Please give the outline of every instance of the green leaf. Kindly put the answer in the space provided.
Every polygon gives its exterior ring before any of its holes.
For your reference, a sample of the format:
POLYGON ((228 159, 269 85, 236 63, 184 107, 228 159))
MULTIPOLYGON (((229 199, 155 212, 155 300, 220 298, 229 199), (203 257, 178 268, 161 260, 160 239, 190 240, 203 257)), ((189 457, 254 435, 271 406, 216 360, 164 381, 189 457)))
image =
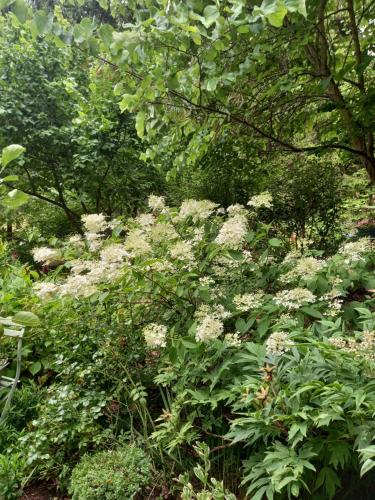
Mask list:
POLYGON ((322 318, 322 316, 320 312, 310 307, 306 306, 304 306, 299 310, 310 316, 318 319, 322 318))
POLYGON ((28 326, 30 327, 37 326, 41 323, 40 322, 39 318, 35 314, 28 311, 19 311, 12 319, 13 322, 24 326, 28 326))
POLYGON ((287 13, 287 9, 284 7, 280 7, 276 12, 267 16, 267 18, 271 25, 277 27, 281 27, 283 23, 284 18, 287 13))
POLYGON ((39 34, 42 35, 51 32, 53 24, 53 15, 47 15, 47 13, 41 10, 38 10, 34 15, 34 24, 39 34))
POLYGON ((373 468, 375 467, 375 460, 373 460, 369 458, 370 459, 365 460, 360 470, 360 477, 362 477, 373 468))
POLYGON ((209 5, 204 8, 203 14, 204 18, 204 19, 203 23, 206 28, 208 28, 219 18, 220 14, 216 5, 209 5))
POLYGON ((12 4, 11 9, 14 14, 17 18, 20 23, 23 24, 27 20, 28 14, 28 7, 25 1, 23 0, 14 0, 16 1, 12 4))
POLYGON ((0 183, 9 182, 15 182, 19 180, 19 177, 16 175, 9 175, 5 177, 1 179, 0 178, 0 183))
POLYGON ((33 362, 29 367, 29 371, 30 371, 32 375, 36 375, 42 368, 42 363, 41 365, 40 361, 35 361, 37 362, 33 362))
POLYGON ((305 0, 284 0, 285 5, 289 12, 297 12, 301 14, 306 18, 307 17, 306 6, 305 0))
POLYGON ((282 241, 279 239, 275 238, 271 238, 268 242, 269 245, 273 247, 278 247, 282 246, 282 241))
POLYGON ((2 150, 2 156, 1 160, 2 164, 4 167, 8 165, 11 161, 17 158, 25 151, 24 147, 17 144, 13 144, 6 147, 2 150))
POLYGON ((219 81, 220 80, 216 77, 211 77, 213 78, 209 78, 206 82, 206 89, 209 91, 215 91, 219 81))
POLYGON ((199 32, 192 32, 191 31, 190 36, 195 44, 199 46, 202 44, 201 36, 199 32))
POLYGON ((145 112, 143 111, 139 111, 136 116, 135 125, 137 133, 140 138, 142 138, 144 137, 145 117, 145 112))
POLYGON ((0 0, 0 10, 3 9, 4 9, 13 3, 14 3, 15 0, 0 0))
POLYGON ((6 197, 1 200, 1 203, 5 206, 11 209, 15 209, 18 208, 24 204, 28 201, 28 195, 25 193, 16 189, 14 189, 8 193, 6 197))
POLYGON ((110 46, 113 40, 112 34, 114 30, 112 26, 108 24, 104 24, 100 26, 99 31, 100 38, 101 38, 106 47, 110 46))

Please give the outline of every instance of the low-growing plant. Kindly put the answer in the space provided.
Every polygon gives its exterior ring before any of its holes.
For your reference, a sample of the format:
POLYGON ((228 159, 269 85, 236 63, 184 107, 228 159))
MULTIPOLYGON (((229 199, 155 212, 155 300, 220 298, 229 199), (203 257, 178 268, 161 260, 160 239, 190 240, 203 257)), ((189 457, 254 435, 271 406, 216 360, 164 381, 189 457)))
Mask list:
POLYGON ((0 454, 0 496, 1 500, 19 500, 22 490, 22 486, 24 478, 25 466, 24 459, 18 454, 0 454))
POLYGON ((114 450, 104 451, 91 455, 84 456, 79 464, 73 469, 71 480, 71 492, 73 496, 73 500, 129 500, 135 497, 137 493, 142 491, 151 482, 151 462, 142 449, 134 446, 126 446, 122 448, 114 450))

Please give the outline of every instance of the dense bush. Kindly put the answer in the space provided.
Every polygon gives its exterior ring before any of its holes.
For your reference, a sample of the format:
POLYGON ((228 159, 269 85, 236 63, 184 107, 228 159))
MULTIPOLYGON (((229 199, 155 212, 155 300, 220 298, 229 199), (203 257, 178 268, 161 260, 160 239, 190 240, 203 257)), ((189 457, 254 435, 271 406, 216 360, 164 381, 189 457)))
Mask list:
POLYGON ((141 449, 133 446, 127 446, 120 449, 107 451, 85 456, 73 470, 71 482, 71 488, 74 500, 130 500, 150 482, 151 478, 151 464, 149 459, 141 449))
POLYGON ((19 446, 28 446, 28 462, 41 476, 58 476, 66 482, 70 467, 85 452, 113 445, 120 435, 141 439, 154 449, 154 459, 159 463, 172 460, 176 471, 192 470, 195 444, 202 440, 210 447, 211 477, 224 480, 225 487, 238 494, 241 482, 249 494, 309 498, 311 494, 332 498, 343 487, 348 488, 373 467, 374 360, 374 254, 371 240, 346 241, 335 255, 323 258, 321 251, 289 246, 273 236, 271 226, 260 223, 258 214, 274 208, 271 195, 265 193, 251 198, 248 209, 236 204, 225 211, 210 201, 186 200, 179 209, 166 206, 163 197, 150 197, 151 211, 125 222, 108 220, 98 213, 84 217, 85 238, 76 236, 54 248, 45 247, 33 250, 34 260, 46 264, 58 256, 63 263, 56 271, 24 289, 24 306, 30 305, 43 322, 30 345, 40 380, 50 380, 49 397, 40 405, 32 430, 19 438, 19 446))

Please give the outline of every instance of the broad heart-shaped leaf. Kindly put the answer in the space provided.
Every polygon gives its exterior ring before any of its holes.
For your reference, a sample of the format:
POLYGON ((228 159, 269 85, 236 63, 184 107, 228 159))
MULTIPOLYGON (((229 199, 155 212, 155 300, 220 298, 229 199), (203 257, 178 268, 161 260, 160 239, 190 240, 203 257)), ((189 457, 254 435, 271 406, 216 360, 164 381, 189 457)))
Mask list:
POLYGON ((283 23, 284 18, 288 11, 287 10, 283 2, 277 2, 277 10, 274 12, 265 16, 271 25, 277 27, 281 27, 283 23))
POLYGON ((203 24, 204 24, 206 28, 208 28, 217 20, 220 15, 220 13, 216 5, 209 5, 204 8, 203 14, 204 18, 203 24))
POLYGON ((16 189, 14 189, 8 193, 6 197, 1 200, 1 203, 5 206, 11 209, 15 209, 18 208, 23 205, 28 201, 28 195, 23 192, 16 189))
POLYGON ((37 326, 41 323, 38 317, 34 313, 27 311, 19 311, 12 319, 13 322, 21 325, 30 327, 37 326))
POLYGON ((27 20, 28 14, 28 6, 25 1, 26 0, 15 0, 15 2, 11 5, 11 9, 14 14, 17 18, 20 23, 23 24, 27 20))
POLYGON ((4 167, 8 165, 11 161, 17 158, 25 151, 24 147, 17 144, 13 144, 6 147, 2 150, 2 156, 1 160, 2 164, 4 167))
POLYGON ((301 14, 306 18, 307 16, 306 8, 306 4, 305 0, 284 0, 285 5, 289 12, 297 12, 301 14))
POLYGON ((42 365, 40 361, 35 361, 37 362, 33 362, 29 367, 29 371, 30 371, 32 375, 36 375, 42 368, 42 365))
POLYGON ((38 34, 42 35, 51 32, 53 24, 53 15, 47 15, 47 13, 43 11, 39 10, 35 13, 33 21, 38 32, 38 34))

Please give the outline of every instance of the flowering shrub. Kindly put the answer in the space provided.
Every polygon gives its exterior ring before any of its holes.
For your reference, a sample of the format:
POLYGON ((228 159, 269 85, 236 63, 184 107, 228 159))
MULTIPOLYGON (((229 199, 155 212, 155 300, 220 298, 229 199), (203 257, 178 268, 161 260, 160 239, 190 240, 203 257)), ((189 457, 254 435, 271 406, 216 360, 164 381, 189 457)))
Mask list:
POLYGON ((258 223, 257 210, 267 210, 273 199, 265 192, 244 206, 234 205, 225 210, 208 201, 186 200, 180 208, 168 207, 163 197, 150 196, 148 212, 124 221, 109 221, 99 213, 83 217, 85 236, 75 236, 43 255, 59 255, 62 263, 58 269, 33 285, 33 295, 29 298, 39 316, 49 325, 49 340, 53 338, 50 365, 60 378, 49 388, 49 400, 33 424, 36 433, 21 437, 30 450, 29 463, 52 470, 55 454, 59 455, 59 468, 66 458, 64 441, 73 453, 104 445, 120 431, 134 435, 134 418, 138 432, 160 458, 160 449, 181 468, 194 454, 195 443, 205 441, 217 467, 212 473, 225 481, 222 487, 238 493, 241 481, 249 495, 290 496, 300 497, 311 490, 330 499, 340 489, 343 476, 369 473, 374 463, 366 450, 371 446, 374 427, 372 415, 375 410, 374 319, 373 277, 374 255, 371 239, 346 242, 335 255, 324 258, 318 250, 301 251, 274 237, 270 226, 258 223), (97 409, 90 425, 90 407, 97 409), (95 430, 92 439, 85 430, 95 430), (51 422, 58 420, 61 431, 51 422))

